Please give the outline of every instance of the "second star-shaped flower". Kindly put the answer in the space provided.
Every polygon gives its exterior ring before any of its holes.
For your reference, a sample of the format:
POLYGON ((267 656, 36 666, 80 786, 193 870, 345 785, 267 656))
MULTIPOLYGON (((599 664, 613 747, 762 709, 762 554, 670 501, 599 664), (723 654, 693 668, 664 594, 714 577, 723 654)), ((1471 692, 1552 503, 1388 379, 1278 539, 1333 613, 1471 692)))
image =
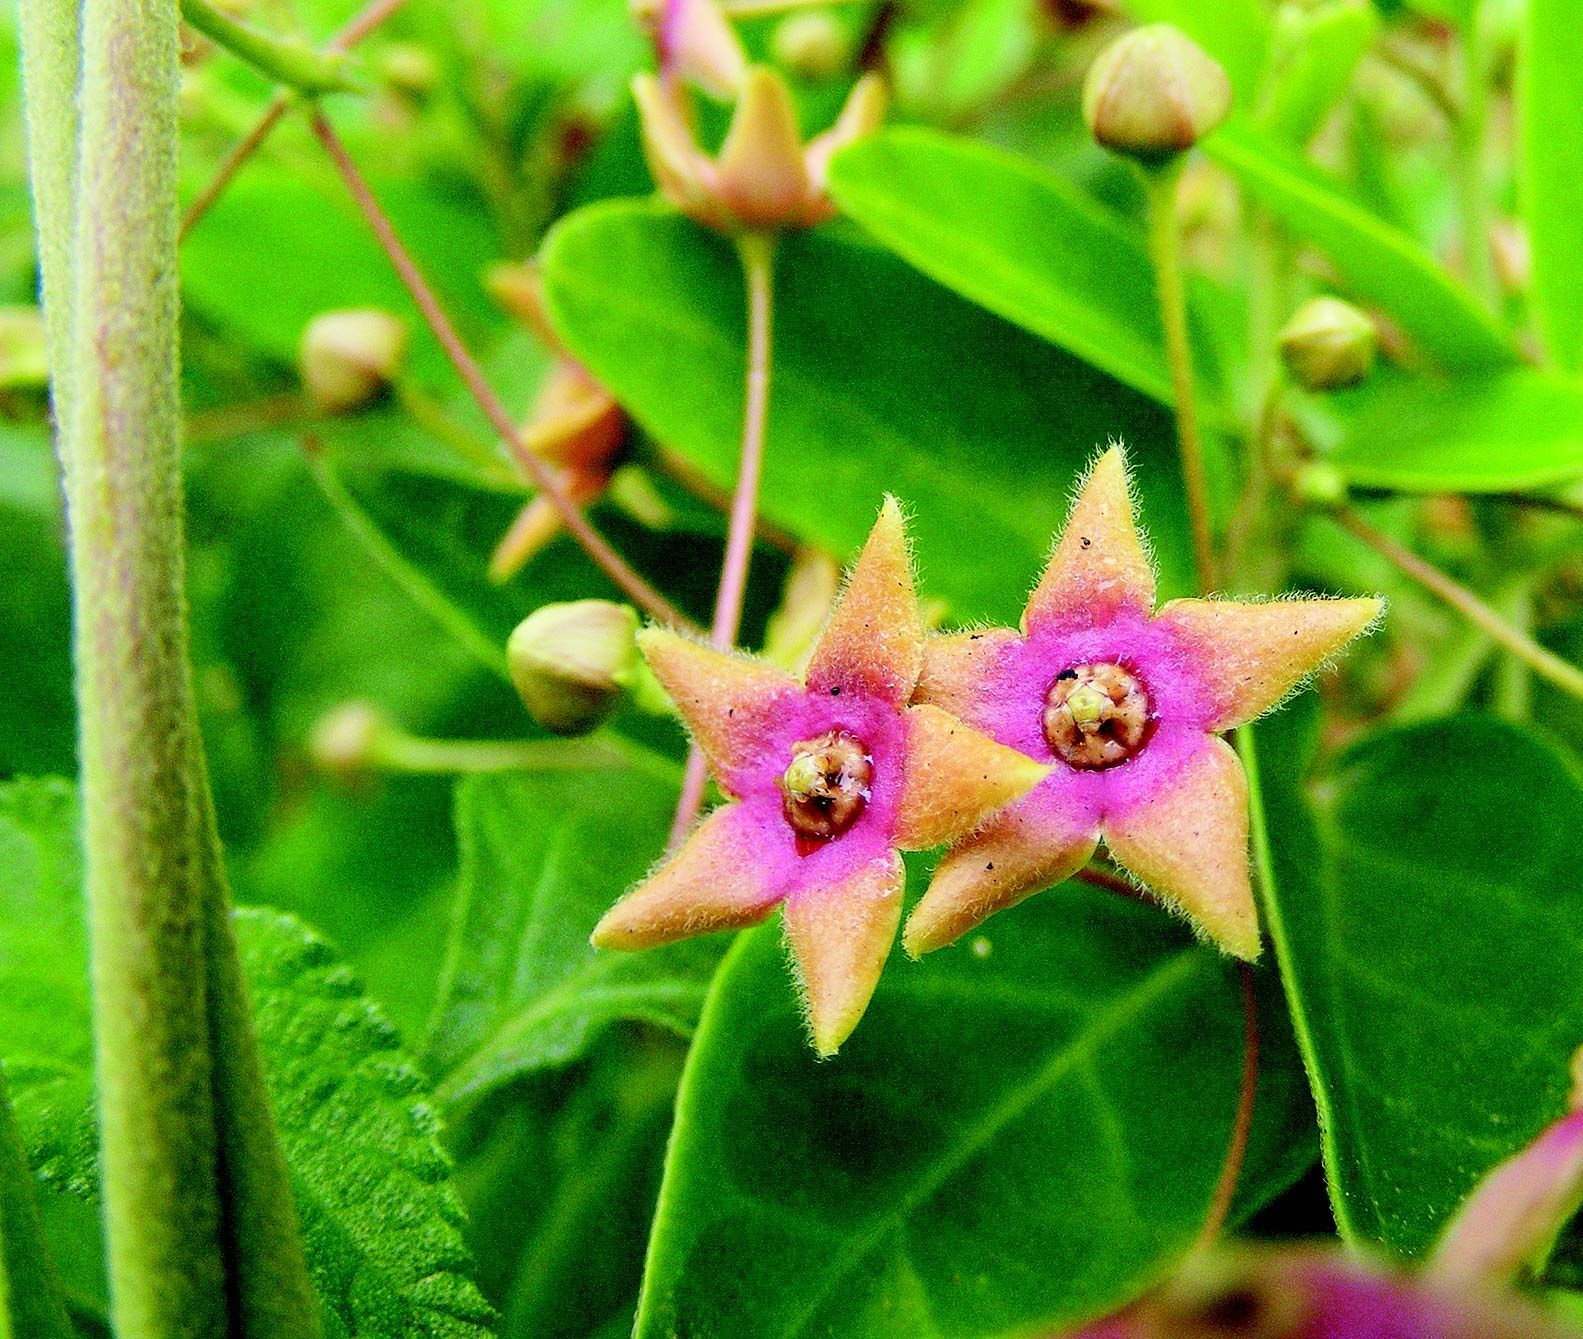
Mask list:
POLYGON ((1258 956, 1260 937, 1248 865, 1248 789, 1239 758, 1218 734, 1261 715, 1380 615, 1378 599, 1287 599, 1258 603, 1195 599, 1173 600, 1154 614, 1155 577, 1136 528, 1122 450, 1114 446, 1099 459, 1073 506, 1052 558, 1027 603, 1021 632, 998 629, 932 638, 917 695, 1053 768, 1042 785, 953 848, 940 863, 928 892, 910 916, 903 942, 913 956, 944 946, 992 914, 1075 874, 1090 859, 1102 837, 1115 860, 1225 950, 1247 960, 1258 956))
POLYGON ((817 1051, 832 1055, 858 1022, 872 995, 899 924, 905 875, 898 851, 926 849, 959 837, 1043 780, 1050 767, 987 737, 933 705, 908 706, 923 663, 924 641, 901 514, 888 499, 800 681, 772 665, 743 655, 720 653, 656 627, 641 633, 642 652, 690 727, 722 789, 735 799, 708 815, 679 850, 605 915, 592 936, 599 947, 640 949, 707 932, 756 924, 783 903, 786 935, 817 1051))

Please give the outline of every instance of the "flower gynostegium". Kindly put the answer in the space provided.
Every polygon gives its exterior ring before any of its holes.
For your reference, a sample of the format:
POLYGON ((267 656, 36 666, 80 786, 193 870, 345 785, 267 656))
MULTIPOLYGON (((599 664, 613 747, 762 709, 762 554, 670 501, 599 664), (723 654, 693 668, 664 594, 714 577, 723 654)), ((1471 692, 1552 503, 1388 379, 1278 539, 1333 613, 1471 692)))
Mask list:
POLYGON ((599 947, 636 949, 761 921, 783 903, 786 936, 817 1051, 833 1055, 866 1009, 899 925, 904 877, 899 850, 925 849, 953 840, 1038 784, 1050 769, 972 729, 934 705, 909 706, 923 661, 924 640, 900 510, 888 499, 809 662, 804 683, 759 659, 714 651, 669 631, 651 627, 640 635, 644 656, 681 711, 730 802, 709 814, 680 848, 605 916, 592 936, 599 947))
POLYGON ((1189 599, 1172 601, 1154 614, 1155 576, 1135 524, 1124 455, 1114 446, 1099 458, 1075 502, 1049 564, 1028 600, 1021 633, 1005 628, 931 638, 917 696, 1053 768, 1040 786, 948 852, 908 922, 903 942, 914 956, 950 943, 990 915, 1071 876, 1089 860, 1102 837, 1116 861, 1225 950, 1249 961, 1259 953, 1260 938, 1248 867, 1248 790, 1240 760, 1218 733, 1259 716, 1381 614, 1378 599, 1287 599, 1258 603, 1189 599))

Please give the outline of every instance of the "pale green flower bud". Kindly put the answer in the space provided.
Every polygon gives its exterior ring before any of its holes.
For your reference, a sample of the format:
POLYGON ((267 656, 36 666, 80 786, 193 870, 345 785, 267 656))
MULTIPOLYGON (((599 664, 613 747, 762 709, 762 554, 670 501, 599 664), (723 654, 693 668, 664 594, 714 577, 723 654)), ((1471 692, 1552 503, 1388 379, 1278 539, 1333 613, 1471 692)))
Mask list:
POLYGON ((378 764, 384 744, 394 732, 392 724, 379 708, 367 701, 351 701, 333 709, 322 717, 314 727, 308 741, 308 754, 315 768, 322 773, 342 782, 356 781, 368 775, 378 764))
POLYGON ((1151 163, 1160 163, 1188 149, 1219 125, 1231 108, 1232 92, 1229 80, 1219 64, 1181 31, 1170 24, 1153 24, 1128 33, 1101 52, 1089 70, 1083 90, 1083 115, 1096 140, 1110 150, 1151 163))
POLYGON ((1278 337, 1282 359, 1294 380, 1308 390, 1323 391, 1350 386, 1366 378, 1373 367, 1379 336, 1373 321, 1354 305, 1333 297, 1317 297, 1301 305, 1278 337))
POLYGON ((828 12, 806 11, 788 16, 779 23, 772 36, 772 50, 777 62, 802 78, 815 81, 831 78, 845 66, 849 55, 849 43, 842 25, 828 12))
POLYGON ((637 616, 631 608, 604 600, 591 599, 543 606, 527 617, 512 633, 506 649, 512 679, 530 714, 542 727, 560 734, 583 734, 598 725, 620 702, 638 671, 637 616))
POLYGON ((300 368, 306 390, 314 404, 326 413, 346 413, 365 407, 387 389, 403 367, 410 337, 405 323, 391 313, 376 308, 333 310, 316 316, 305 329, 300 350, 300 368))

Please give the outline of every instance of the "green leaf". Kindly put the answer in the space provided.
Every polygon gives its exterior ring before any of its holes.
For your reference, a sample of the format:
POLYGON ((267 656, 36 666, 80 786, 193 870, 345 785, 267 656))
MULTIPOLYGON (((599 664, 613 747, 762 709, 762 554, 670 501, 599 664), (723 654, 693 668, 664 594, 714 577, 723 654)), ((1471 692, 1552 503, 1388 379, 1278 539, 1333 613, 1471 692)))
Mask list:
POLYGON ((1566 1109, 1569 1059, 1583 1037, 1583 949, 1575 930, 1583 911, 1576 853, 1583 848, 1583 791, 1569 758, 1524 730, 1488 718, 1467 716, 1386 733, 1354 749, 1324 778, 1311 809, 1299 785, 1309 745, 1300 713, 1287 712, 1259 730, 1277 881, 1268 916, 1320 1110, 1324 1154, 1338 1223, 1347 1236, 1410 1255, 1422 1252, 1478 1178, 1566 1109))
MULTIPOLYGON (((1172 404, 1171 378, 1165 355, 1152 269, 1139 234, 1060 178, 1025 158, 993 147, 923 129, 905 127, 862 139, 835 158, 829 185, 842 210, 891 249, 932 278, 1165 405, 1172 404)), ((1215 358, 1202 337, 1197 351, 1201 377, 1213 385, 1215 358)))
MULTIPOLYGON (((1244 1061, 1237 970, 1158 910, 1073 882, 1000 915, 971 944, 915 964, 893 959, 864 1019, 837 1059, 821 1064, 809 1050, 774 923, 742 936, 718 975, 685 1070, 650 1253, 636 1336, 741 1334, 875 1339, 1024 1334, 1103 1311, 1146 1287, 1192 1245, 1221 1170, 1244 1061)), ((1244 1210, 1286 1185, 1312 1156, 1308 1099, 1277 995, 1263 993, 1264 1034, 1254 1135, 1240 1183, 1244 1210)))
POLYGON ((1140 23, 1169 22, 1189 35, 1224 67, 1240 103, 1250 99, 1257 88, 1270 43, 1270 23, 1265 6, 1258 0, 1221 0, 1209 5, 1200 0, 1123 0, 1127 14, 1140 23))
POLYGON ((1583 249, 1577 245, 1577 224, 1583 216, 1583 137, 1576 133, 1576 98, 1583 81, 1583 25, 1571 0, 1528 0, 1526 24, 1522 38, 1518 81, 1522 199, 1532 253, 1534 305, 1550 357, 1563 368, 1576 371, 1583 363, 1583 249))
POLYGON ((1361 59, 1380 31, 1379 14, 1368 0, 1332 0, 1312 10, 1284 6, 1277 13, 1272 69, 1257 118, 1262 127, 1299 147, 1314 136, 1345 93, 1361 59))
POLYGON ((1517 355, 1508 337, 1464 287, 1447 275, 1443 265, 1416 240, 1368 211, 1327 177, 1267 133, 1237 117, 1206 140, 1203 147, 1256 200, 1277 216, 1297 237, 1321 248, 1357 296, 1387 309, 1423 350, 1446 370, 1461 372, 1496 369, 1515 363, 1517 355))
MULTIPOLYGON (((840 230, 788 235, 779 254, 774 360, 762 500, 765 515, 802 537, 844 555, 854 551, 868 532, 884 491, 895 491, 912 509, 926 588, 952 601, 959 616, 1012 617, 1045 556, 1075 477, 1108 437, 1128 441, 1168 588, 1182 593, 1191 583, 1185 512, 1170 420, 1158 407, 1047 344, 959 300, 885 252, 840 230)), ((562 221, 547 239, 542 261, 551 311, 569 345, 657 439, 688 456, 720 488, 734 480, 740 441, 744 335, 742 280, 728 243, 648 201, 591 205, 562 221)))
POLYGON ((596 952, 588 940, 595 923, 662 853, 676 803, 677 773, 670 763, 634 752, 631 763, 606 770, 473 777, 457 788, 457 823, 463 866, 452 918, 452 937, 427 1048, 428 1069, 441 1077, 439 1092, 448 1103, 470 1099, 523 1074, 578 1058, 603 1028, 620 1019, 637 1019, 689 1036, 726 942, 716 936, 640 953, 596 952))
POLYGON ((1356 391, 1332 397, 1322 413, 1333 416, 1339 435, 1331 460, 1354 485, 1415 492, 1493 492, 1543 487, 1583 476, 1583 385, 1529 368, 1489 377, 1434 378, 1385 376, 1356 391))
POLYGON ((4 1076, 0 1071, 0 1339, 69 1339, 71 1331, 52 1265, 44 1245, 33 1179, 22 1150, 4 1076))
MULTIPOLYGON (((292 916, 260 908, 236 913, 241 956, 250 987, 274 1112, 293 1179, 314 1278, 324 1306, 327 1339, 485 1338, 491 1312, 467 1276, 470 1266, 460 1231, 461 1218, 424 1079, 403 1053, 395 1030, 329 945, 292 916)), ((17 1118, 36 1173, 48 1183, 96 1195, 98 1174, 93 1110, 86 932, 80 894, 76 797, 63 782, 15 782, 0 789, 0 1011, 0 1052, 15 1091, 17 1118)))

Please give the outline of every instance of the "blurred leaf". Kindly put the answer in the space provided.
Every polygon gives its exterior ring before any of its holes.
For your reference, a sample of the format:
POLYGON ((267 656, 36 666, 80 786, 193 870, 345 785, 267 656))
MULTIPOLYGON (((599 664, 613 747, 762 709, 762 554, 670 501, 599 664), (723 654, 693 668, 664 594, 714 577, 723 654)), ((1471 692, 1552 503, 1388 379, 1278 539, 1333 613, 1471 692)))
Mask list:
POLYGON ((1385 376, 1355 391, 1332 397, 1322 412, 1334 414, 1341 435, 1331 459, 1354 485, 1416 492, 1491 492, 1543 487, 1583 476, 1583 385, 1534 370, 1521 370, 1490 377, 1433 378, 1385 376))
POLYGON ((429 1070, 440 1077, 439 1092, 448 1103, 473 1098, 520 1075, 576 1059, 602 1029, 617 1019, 638 1019, 688 1036, 726 941, 713 936, 642 953, 597 952, 588 941, 595 923, 662 853, 675 806, 678 774, 670 762, 634 749, 628 763, 598 771, 501 774, 467 779, 457 790, 457 826, 462 848, 462 870, 452 919, 451 942, 426 1051, 429 1070))
MULTIPOLYGON (((1235 966, 1193 941, 1161 911, 1072 882, 1000 915, 972 944, 911 965, 896 954, 862 1023, 834 1061, 817 1062, 807 1042, 775 923, 742 935, 716 979, 684 1075, 640 1308, 638 1339, 725 1333, 874 1339, 1025 1334, 1103 1311, 1146 1288, 1191 1247, 1218 1178, 1231 1129, 1242 1065, 1242 1013, 1235 966)), ((1240 1188, 1246 1210, 1285 1187, 1312 1158, 1307 1091, 1276 994, 1265 993, 1256 1125, 1240 1188)))
POLYGON ((1267 85, 1257 116, 1258 123, 1272 133, 1299 146, 1313 138, 1347 90, 1361 59, 1380 31, 1380 19, 1370 0, 1330 0, 1313 9, 1285 5, 1277 12, 1274 55, 1267 85))
POLYGON ((1576 131, 1577 92, 1583 85, 1583 27, 1574 0, 1528 0, 1526 25, 1522 38, 1518 81, 1522 199, 1532 253, 1534 305, 1550 356, 1561 367, 1576 371, 1583 363, 1583 247, 1578 246, 1578 220, 1583 217, 1583 136, 1576 131))
POLYGON ((1241 118, 1229 122, 1203 143, 1207 153, 1238 180, 1244 189, 1285 223, 1294 236, 1320 247, 1358 296, 1387 310, 1424 351, 1448 371, 1465 372, 1501 368, 1517 361, 1511 341, 1466 289, 1447 274, 1443 265, 1415 240, 1376 216, 1347 196, 1337 184, 1267 133, 1241 118))
MULTIPOLYGON (((866 138, 839 155, 831 167, 831 188, 843 211, 925 274, 1001 316, 1057 344, 1120 381, 1166 405, 1172 404, 1171 378, 1165 358, 1153 273, 1138 234, 1058 177, 1021 156, 975 142, 922 129, 901 129, 866 138)), ((1204 340, 1199 340, 1200 377, 1213 383, 1215 362, 1204 340)))
POLYGON ((1576 854, 1583 848, 1583 790, 1568 758, 1533 735, 1490 718, 1467 716, 1385 733, 1349 752, 1323 780, 1311 810, 1298 786, 1308 747, 1295 712, 1259 728, 1264 787, 1278 878, 1268 914, 1320 1108, 1326 1162, 1338 1221, 1347 1237, 1418 1255, 1482 1173, 1528 1141, 1566 1107, 1569 1059, 1583 1037, 1583 952, 1576 931, 1583 909, 1576 854))
POLYGON ((35 1183, 22 1150, 4 1076, 0 1069, 0 1336, 4 1339, 69 1339, 71 1331, 53 1268, 45 1246, 35 1194, 35 1183))
MULTIPOLYGON (((844 555, 866 536, 885 490, 893 490, 912 508, 926 589, 950 599, 959 617, 1012 616, 1044 558, 1073 481, 1105 440, 1122 436, 1130 445, 1167 588, 1182 593, 1190 583, 1185 516, 1170 420, 1158 407, 1061 352, 952 296, 885 252, 838 230, 789 235, 781 246, 771 398, 762 503, 767 516, 800 536, 844 555)), ((620 202, 591 206, 562 221, 546 242, 543 259, 550 305, 561 332, 578 355, 658 440, 690 457, 719 488, 733 481, 739 452, 744 336, 742 281, 729 244, 650 202, 620 202)))
POLYGON ((1258 0, 1221 0, 1209 5, 1200 0, 1123 0, 1123 8, 1130 17, 1141 23, 1168 22, 1181 29, 1221 63, 1230 78, 1239 103, 1249 101, 1257 89, 1270 41, 1270 23, 1265 6, 1258 0))
MULTIPOLYGON (((265 1061, 270 1094, 296 1193, 315 1281, 325 1308, 326 1339, 406 1339, 416 1332, 440 1339, 483 1339, 491 1313, 466 1274, 470 1266, 460 1232, 461 1213, 436 1136, 437 1125, 423 1079, 401 1051, 395 1030, 328 944, 294 918, 272 910, 239 909, 237 933, 265 1061)), ((0 888, 6 933, 0 941, 0 1054, 15 1087, 18 1120, 35 1170, 47 1183, 96 1195, 98 1175, 93 1109, 86 931, 77 847, 78 812, 72 789, 64 782, 17 782, 0 789, 0 888)))

